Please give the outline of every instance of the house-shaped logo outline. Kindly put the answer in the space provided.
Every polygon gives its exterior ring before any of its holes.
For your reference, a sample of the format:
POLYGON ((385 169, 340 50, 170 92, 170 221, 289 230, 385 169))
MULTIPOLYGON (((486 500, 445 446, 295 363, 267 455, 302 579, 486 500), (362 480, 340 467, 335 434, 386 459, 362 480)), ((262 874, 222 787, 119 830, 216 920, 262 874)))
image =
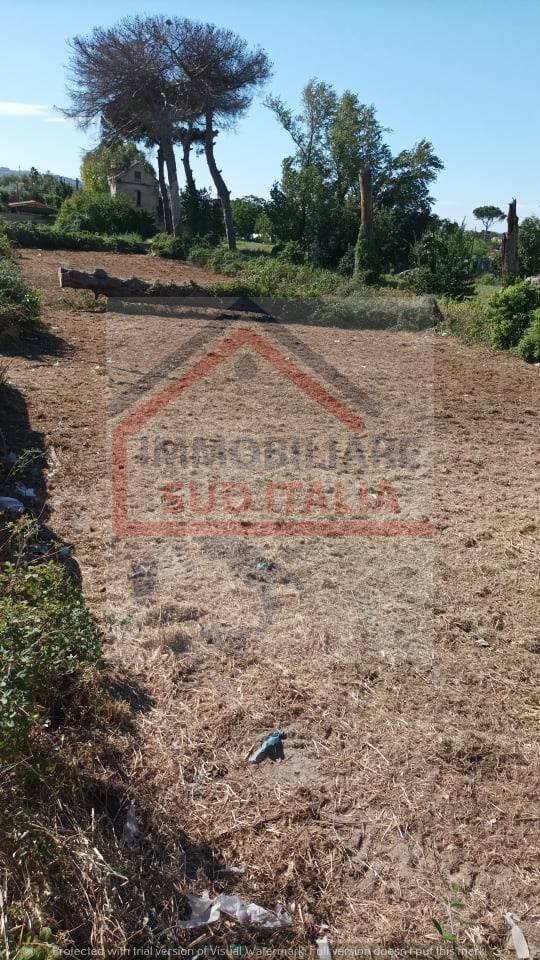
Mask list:
POLYGON ((128 493, 128 441, 140 428, 194 384, 206 378, 219 366, 242 348, 248 346, 356 436, 363 435, 367 431, 364 421, 317 381, 289 359, 269 340, 251 327, 242 326, 196 362, 181 376, 170 383, 136 410, 122 419, 112 430, 112 518, 114 535, 119 537, 136 536, 157 537, 168 536, 357 536, 430 536, 433 526, 427 521, 379 520, 293 520, 169 521, 143 522, 129 520, 128 493))

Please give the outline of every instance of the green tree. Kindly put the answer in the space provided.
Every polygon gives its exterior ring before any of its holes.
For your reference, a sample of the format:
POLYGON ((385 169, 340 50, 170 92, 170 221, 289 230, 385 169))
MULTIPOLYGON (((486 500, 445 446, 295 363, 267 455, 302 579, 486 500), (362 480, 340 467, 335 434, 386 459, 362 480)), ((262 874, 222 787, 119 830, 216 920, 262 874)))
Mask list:
POLYGON ((249 238, 252 234, 256 232, 256 225, 259 217, 264 211, 267 203, 264 199, 251 195, 239 198, 237 198, 231 201, 234 222, 238 234, 245 239, 249 238))
POLYGON ((153 219, 149 213, 133 206, 127 198, 122 196, 112 197, 107 194, 89 191, 81 191, 74 194, 63 202, 56 221, 57 228, 73 232, 84 231, 109 235, 136 233, 144 238, 152 235, 156 229, 153 219))
POLYGON ((523 272, 526 276, 540 274, 540 218, 533 216, 524 219, 521 224, 519 234, 519 257, 523 272))
POLYGON ((145 153, 133 143, 117 140, 110 142, 102 141, 97 147, 86 152, 83 157, 81 165, 81 177, 84 189, 99 193, 109 193, 109 186, 108 179, 112 174, 114 170, 124 170, 137 162, 143 163, 148 172, 155 176, 155 172, 145 153))
POLYGON ((494 222, 503 220, 505 216, 504 212, 496 206, 492 205, 477 206, 473 211, 473 216, 483 224, 484 228, 484 235, 487 239, 487 233, 494 222))
POLYGON ((337 101, 335 110, 329 124, 327 145, 331 167, 335 178, 335 186, 338 199, 341 203, 349 193, 358 198, 358 177, 360 168, 368 168, 371 172, 375 193, 384 176, 388 174, 392 160, 390 148, 384 143, 384 134, 388 132, 377 120, 375 106, 362 104, 356 94, 346 91, 337 101))
POLYGON ((277 98, 271 98, 266 102, 295 144, 296 152, 283 161, 281 182, 273 187, 268 213, 276 239, 284 241, 295 240, 301 243, 315 263, 331 267, 350 255, 359 235, 359 174, 361 169, 370 170, 374 211, 380 211, 378 238, 379 249, 367 254, 363 235, 359 241, 359 262, 376 259, 380 269, 386 266, 404 268, 410 261, 412 243, 423 233, 430 221, 432 199, 429 188, 443 165, 428 140, 423 139, 411 149, 402 151, 394 157, 385 140, 386 129, 379 123, 374 106, 362 104, 357 95, 349 91, 338 97, 333 89, 326 84, 311 79, 303 92, 300 111, 296 115, 277 98))
POLYGON ((471 253, 471 247, 463 226, 447 222, 428 230, 416 244, 414 249, 417 267, 412 273, 412 286, 417 294, 432 294, 445 295, 458 300, 473 294, 474 263, 471 253))

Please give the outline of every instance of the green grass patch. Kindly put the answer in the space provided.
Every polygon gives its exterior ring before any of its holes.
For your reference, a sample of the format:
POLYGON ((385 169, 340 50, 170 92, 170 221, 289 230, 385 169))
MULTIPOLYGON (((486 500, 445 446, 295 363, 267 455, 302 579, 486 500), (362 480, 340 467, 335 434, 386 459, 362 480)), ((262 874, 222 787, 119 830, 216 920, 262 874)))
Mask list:
POLYGON ((65 709, 66 703, 85 671, 96 666, 99 660, 101 647, 98 630, 78 588, 67 576, 62 565, 54 561, 42 563, 5 563, 0 568, 0 760, 12 759, 22 752, 32 728, 48 722, 58 702, 65 709))
POLYGON ((20 336, 24 337, 32 333, 38 325, 39 321, 41 304, 40 294, 28 285, 21 275, 19 268, 13 256, 12 247, 5 233, 0 232, 0 345, 5 345, 17 340, 20 336))

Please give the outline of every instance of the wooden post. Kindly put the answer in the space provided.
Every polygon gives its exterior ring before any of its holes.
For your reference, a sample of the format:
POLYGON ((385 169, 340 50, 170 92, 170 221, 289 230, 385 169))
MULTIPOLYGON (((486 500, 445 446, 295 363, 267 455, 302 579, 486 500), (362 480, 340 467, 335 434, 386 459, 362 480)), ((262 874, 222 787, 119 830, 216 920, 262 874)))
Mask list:
POLYGON ((510 275, 517 276, 519 272, 518 239, 519 234, 518 221, 516 210, 516 199, 513 199, 509 206, 507 218, 507 232, 503 234, 501 251, 502 257, 502 271, 503 275, 510 275))

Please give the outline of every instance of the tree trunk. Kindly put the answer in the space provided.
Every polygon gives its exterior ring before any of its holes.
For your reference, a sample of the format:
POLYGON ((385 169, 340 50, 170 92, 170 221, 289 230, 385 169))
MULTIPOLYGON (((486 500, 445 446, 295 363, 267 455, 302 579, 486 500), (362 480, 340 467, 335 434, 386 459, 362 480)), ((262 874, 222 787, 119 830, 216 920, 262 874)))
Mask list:
POLYGON ((167 168, 169 187, 169 193, 172 231, 175 235, 179 231, 181 215, 181 207, 178 177, 176 161, 172 139, 168 137, 162 141, 163 158, 167 168))
POLYGON ((230 200, 230 192, 227 188, 219 170, 217 167, 214 155, 214 140, 215 134, 213 128, 213 114, 209 109, 206 113, 205 142, 205 153, 209 170, 216 188, 222 206, 225 224, 226 235, 229 249, 233 251, 236 250, 236 237, 231 205, 230 200))
POLYGON ((367 276, 368 271, 372 271, 376 268, 373 247, 373 194, 371 169, 367 168, 362 168, 359 173, 360 199, 360 223, 355 253, 354 275, 358 277, 362 271, 367 276))
POLYGON ((192 123, 188 123, 187 129, 184 132, 182 138, 182 160, 186 182, 185 219, 187 236, 191 238, 196 231, 197 225, 197 212, 198 202, 196 186, 190 162, 190 155, 192 143, 192 123))
POLYGON ((196 186, 190 162, 190 154, 192 143, 192 125, 190 122, 182 139, 183 152, 182 159, 186 181, 186 185, 189 192, 195 194, 196 192, 196 186))
POLYGON ((58 271, 59 283, 60 288, 89 289, 97 296, 117 297, 144 296, 151 287, 153 283, 135 278, 125 278, 111 277, 103 269, 96 269, 91 273, 65 267, 59 267, 58 271))
POLYGON ((518 241, 519 232, 518 223, 518 219, 516 211, 517 202, 514 198, 509 205, 507 220, 507 232, 503 234, 502 245, 502 273, 507 276, 510 275, 517 276, 519 272, 518 241))
POLYGON ((371 241, 373 232, 373 194, 371 169, 365 168, 359 172, 360 196, 360 201, 361 223, 366 240, 371 241))
POLYGON ((162 203, 163 219, 166 233, 173 234, 171 213, 168 192, 164 172, 164 167, 163 152, 160 145, 157 152, 158 174, 159 189, 162 203))

